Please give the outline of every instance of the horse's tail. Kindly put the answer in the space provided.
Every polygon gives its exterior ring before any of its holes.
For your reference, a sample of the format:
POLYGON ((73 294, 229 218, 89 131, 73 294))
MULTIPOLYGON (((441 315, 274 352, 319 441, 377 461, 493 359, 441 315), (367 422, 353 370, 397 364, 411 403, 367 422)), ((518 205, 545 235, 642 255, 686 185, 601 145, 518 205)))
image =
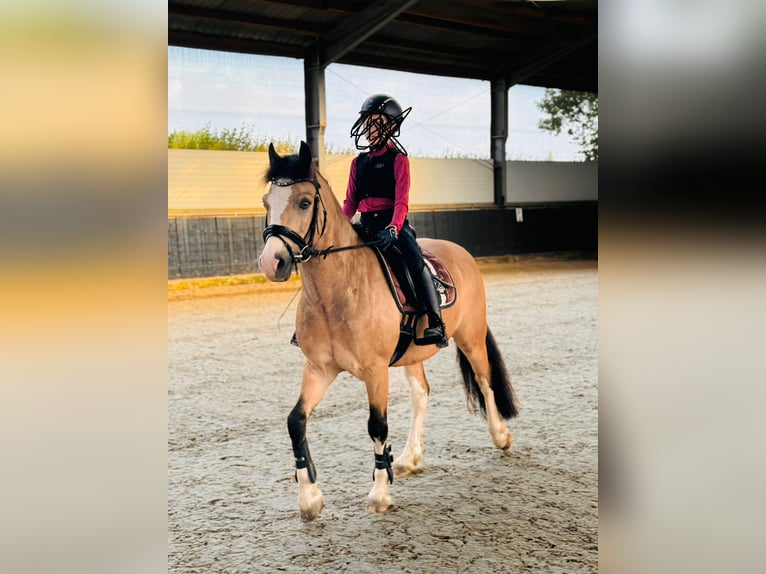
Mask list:
MULTIPOLYGON (((486 346, 490 370, 490 384, 498 411, 503 418, 508 419, 515 417, 518 413, 518 408, 514 391, 503 359, 490 330, 488 328, 486 338, 486 346)), ((486 408, 484 396, 477 383, 473 369, 465 354, 458 347, 457 355, 469 406, 474 408, 478 405, 483 415, 486 416, 486 408)))

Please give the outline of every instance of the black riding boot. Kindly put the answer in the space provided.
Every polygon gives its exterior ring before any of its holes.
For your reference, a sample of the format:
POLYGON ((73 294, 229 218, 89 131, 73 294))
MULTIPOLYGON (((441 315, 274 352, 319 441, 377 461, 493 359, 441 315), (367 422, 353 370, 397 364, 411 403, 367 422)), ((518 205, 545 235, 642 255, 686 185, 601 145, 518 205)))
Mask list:
POLYGON ((438 294, 434 285, 430 271, 427 266, 423 265, 422 272, 420 278, 415 278, 418 284, 418 295, 426 307, 429 327, 425 329, 423 338, 420 343, 421 345, 434 344, 441 349, 449 345, 446 335, 445 328, 441 316, 440 303, 438 294))

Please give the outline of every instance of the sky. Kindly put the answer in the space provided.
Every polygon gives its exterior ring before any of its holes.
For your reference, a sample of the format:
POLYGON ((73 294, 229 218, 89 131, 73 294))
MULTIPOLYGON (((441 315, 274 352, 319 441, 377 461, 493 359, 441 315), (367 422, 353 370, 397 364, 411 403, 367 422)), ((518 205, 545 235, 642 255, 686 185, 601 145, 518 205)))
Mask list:
MULTIPOLYGON (((305 139, 304 114, 303 64, 300 59, 212 51, 168 46, 168 132, 184 130, 192 132, 209 125, 213 130, 249 127, 256 138, 295 142, 305 139)), ((349 132, 363 101, 370 95, 383 92, 392 96, 405 108, 411 106, 413 110, 403 124, 399 139, 411 156, 420 157, 490 157, 490 83, 485 81, 444 77, 338 64, 331 64, 325 71, 326 95, 326 118, 325 145, 328 152, 348 150, 353 147, 349 132)), ((556 136, 536 127, 542 115, 535 104, 543 98, 544 89, 519 84, 509 89, 509 120, 506 156, 509 160, 579 161, 583 157, 565 134, 556 136)))

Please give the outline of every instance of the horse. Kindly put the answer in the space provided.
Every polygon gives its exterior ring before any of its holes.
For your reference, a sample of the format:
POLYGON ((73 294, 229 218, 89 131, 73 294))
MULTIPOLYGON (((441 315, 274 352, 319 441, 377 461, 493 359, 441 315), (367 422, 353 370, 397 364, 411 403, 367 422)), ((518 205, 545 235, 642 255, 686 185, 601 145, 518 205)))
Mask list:
MULTIPOLYGON (((401 357, 390 365, 400 334, 401 312, 394 299, 372 245, 364 242, 344 213, 328 182, 314 166, 308 144, 301 142, 299 154, 281 156, 269 145, 269 166, 263 181, 269 188, 263 199, 267 217, 259 263, 262 273, 272 282, 283 282, 300 266, 302 289, 296 312, 295 334, 305 358, 299 397, 286 422, 292 444, 301 518, 308 522, 319 516, 325 504, 317 481, 317 470, 310 454, 307 437, 307 422, 340 372, 347 372, 365 383, 369 405, 368 431, 374 450, 373 486, 366 501, 369 513, 384 513, 393 505, 389 489, 395 476, 408 476, 419 470, 422 461, 424 421, 430 389, 422 363, 441 350, 434 345, 421 346, 412 343, 401 357), (388 440, 389 367, 403 366, 410 386, 413 412, 407 442, 395 461, 388 440)), ((449 241, 421 238, 419 245, 437 256, 451 273, 458 294, 455 304, 442 311, 447 334, 455 343, 469 410, 479 410, 486 419, 493 444, 508 455, 513 441, 505 421, 517 415, 518 407, 504 361, 487 324, 485 286, 475 259, 462 247, 449 241)))

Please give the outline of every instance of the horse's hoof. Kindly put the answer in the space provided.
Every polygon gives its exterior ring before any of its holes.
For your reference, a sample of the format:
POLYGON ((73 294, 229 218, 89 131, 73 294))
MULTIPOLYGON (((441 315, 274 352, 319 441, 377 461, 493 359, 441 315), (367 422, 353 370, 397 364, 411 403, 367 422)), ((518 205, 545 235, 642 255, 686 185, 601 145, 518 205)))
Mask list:
POLYGON ((396 463, 393 467, 394 473, 396 477, 406 477, 410 476, 415 473, 415 468, 409 465, 396 465, 396 463))
POLYGON ((400 461, 393 464, 393 469, 396 477, 404 477, 411 476, 415 474, 419 471, 420 461, 416 462, 404 462, 400 461))
POLYGON ((318 517, 321 513, 321 512, 324 507, 324 503, 321 499, 319 504, 311 507, 301 508, 300 510, 300 514, 303 521, 308 522, 312 521, 318 517))
POLYGON ((387 512, 392 505, 391 497, 387 495, 377 500, 368 500, 367 513, 383 513, 387 512))
POLYGON ((495 447, 502 450, 506 455, 510 453, 511 445, 512 447, 513 438, 510 432, 503 424, 503 428, 493 429, 490 430, 495 447))
POLYGON ((313 483, 309 488, 303 491, 299 495, 299 505, 301 518, 307 522, 316 519, 320 514, 325 505, 322 494, 318 487, 313 483))

